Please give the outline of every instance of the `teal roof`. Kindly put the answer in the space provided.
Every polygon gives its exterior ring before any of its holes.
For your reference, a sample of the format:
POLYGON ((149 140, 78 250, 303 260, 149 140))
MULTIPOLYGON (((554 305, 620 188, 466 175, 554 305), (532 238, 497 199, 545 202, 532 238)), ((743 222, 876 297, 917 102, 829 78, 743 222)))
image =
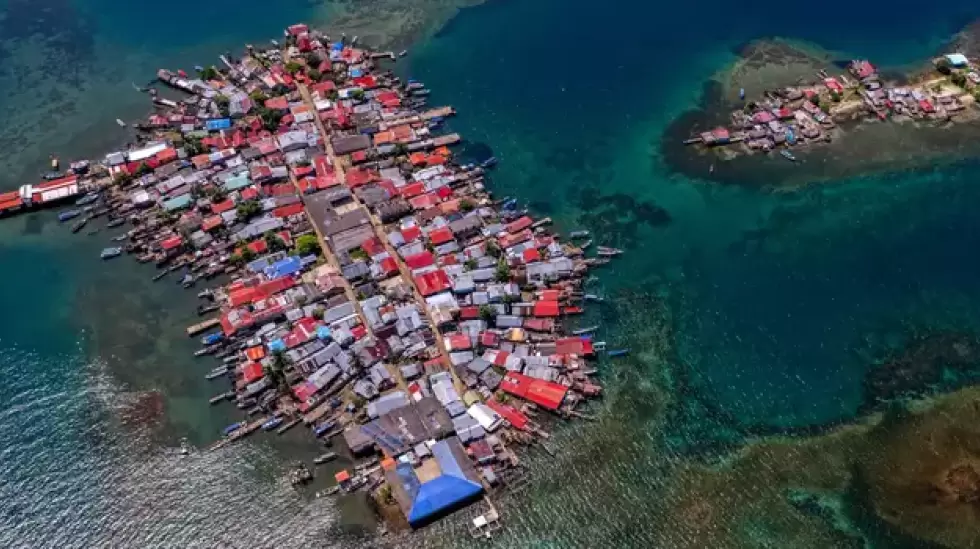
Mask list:
POLYGON ((963 54, 959 53, 955 53, 951 54, 948 54, 945 56, 951 65, 956 66, 963 66, 968 64, 968 59, 963 54))
POLYGON ((168 211, 172 211, 182 209, 189 207, 193 200, 191 194, 187 193, 163 202, 163 208, 168 211))
POLYGON ((229 192, 241 189, 251 184, 247 173, 243 172, 229 178, 228 178, 222 186, 225 191, 229 192))

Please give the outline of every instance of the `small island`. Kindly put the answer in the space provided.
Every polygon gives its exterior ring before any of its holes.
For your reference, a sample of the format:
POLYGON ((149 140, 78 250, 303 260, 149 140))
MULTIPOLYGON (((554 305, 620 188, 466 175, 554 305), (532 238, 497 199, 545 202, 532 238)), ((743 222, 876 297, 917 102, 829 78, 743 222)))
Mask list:
POLYGON ((975 42, 975 24, 961 33, 929 63, 910 72, 890 70, 865 59, 840 60, 841 56, 809 45, 777 39, 760 40, 742 47, 737 62, 706 84, 701 107, 680 117, 667 129, 662 145, 665 159, 674 170, 690 176, 728 183, 790 186, 817 180, 836 179, 873 172, 915 168, 943 160, 950 160, 980 154, 980 50, 975 42))

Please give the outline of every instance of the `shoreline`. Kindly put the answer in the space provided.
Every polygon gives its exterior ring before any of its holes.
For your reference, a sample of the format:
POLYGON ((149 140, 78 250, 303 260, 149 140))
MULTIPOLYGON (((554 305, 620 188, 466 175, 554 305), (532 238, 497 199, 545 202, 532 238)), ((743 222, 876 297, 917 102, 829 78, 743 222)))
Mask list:
POLYGON ((919 167, 980 154, 975 142, 980 132, 976 102, 980 77, 969 57, 974 50, 961 39, 950 44, 950 53, 961 45, 965 54, 953 53, 933 59, 931 67, 897 75, 862 60, 836 61, 833 53, 777 39, 755 41, 744 46, 734 64, 705 83, 699 107, 678 117, 661 136, 661 151, 670 170, 699 179, 730 184, 791 188, 812 182, 854 177, 877 172, 919 167))
MULTIPOLYGON (((483 180, 497 159, 484 159, 481 165, 458 165, 450 148, 462 139, 442 129, 453 108, 427 108, 424 84, 402 81, 376 64, 397 54, 360 49, 351 41, 334 42, 301 24, 287 28, 284 46, 263 51, 249 46, 243 58, 223 58, 223 69, 201 67, 200 78, 160 70, 160 80, 189 94, 180 102, 153 97, 157 112, 139 125, 141 147, 110 153, 103 160, 73 164, 61 177, 2 195, 0 209, 14 213, 25 206, 55 207, 77 200, 58 217, 75 232, 88 231, 104 217, 108 227, 133 226, 102 253, 104 261, 126 253, 160 268, 155 281, 184 273, 177 283, 189 290, 202 281, 229 280, 200 292, 202 325, 188 328, 188 336, 204 334, 199 355, 219 358, 208 379, 228 379, 232 389, 214 396, 213 404, 235 399, 246 420, 229 426, 213 450, 260 430, 284 432, 302 423, 318 438, 342 437, 353 455, 381 450, 381 455, 337 474, 331 493, 370 490, 386 518, 403 514, 412 527, 424 525, 478 498, 487 503, 486 529, 500 518, 490 499, 523 476, 516 447, 534 443, 546 448, 548 435, 533 418, 542 413, 566 418, 584 415, 575 408, 584 400, 602 394, 591 362, 605 347, 590 337, 599 327, 583 327, 566 334, 562 325, 599 297, 585 293, 587 271, 621 252, 600 246, 600 256, 585 258, 587 232, 564 241, 546 229, 551 219, 533 219, 511 199, 494 200, 483 180), (412 511, 420 493, 413 483, 457 483, 463 493, 454 501, 432 502, 437 511, 419 517, 412 511)), ((311 474, 304 465, 294 470, 293 484, 303 484, 311 474)), ((333 461, 337 453, 326 452, 321 461, 333 461)))

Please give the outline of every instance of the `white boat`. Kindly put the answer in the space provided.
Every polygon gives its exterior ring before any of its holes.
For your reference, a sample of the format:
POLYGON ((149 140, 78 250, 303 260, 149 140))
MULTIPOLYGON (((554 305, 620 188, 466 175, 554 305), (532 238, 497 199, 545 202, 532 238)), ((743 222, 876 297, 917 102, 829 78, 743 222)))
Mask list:
POLYGON ((573 239, 578 238, 587 238, 590 234, 589 230, 579 230, 569 233, 569 237, 573 239))
POLYGON ((599 246, 597 250, 597 254, 601 256, 607 256, 605 257, 621 255, 623 252, 621 249, 599 246))
POLYGON ((126 123, 122 120, 117 118, 116 121, 117 124, 121 127, 126 127, 126 123))
POLYGON ((315 464, 319 465, 324 464, 336 459, 337 454, 333 452, 328 452, 317 457, 313 460, 315 464))
POLYGON ((101 259, 105 260, 117 257, 122 254, 122 249, 117 247, 111 248, 106 248, 102 251, 100 255, 101 259))

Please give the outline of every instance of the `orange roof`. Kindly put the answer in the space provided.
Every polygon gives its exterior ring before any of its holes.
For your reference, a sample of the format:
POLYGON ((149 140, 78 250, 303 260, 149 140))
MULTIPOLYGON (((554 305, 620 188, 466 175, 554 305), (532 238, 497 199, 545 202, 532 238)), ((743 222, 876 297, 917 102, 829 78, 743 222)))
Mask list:
POLYGON ((381 465, 382 469, 386 470, 390 470, 394 468, 396 464, 395 460, 389 457, 388 457, 381 461, 380 465, 381 465))
POLYGON ((266 356, 265 348, 260 345, 252 347, 245 350, 245 354, 248 359, 252 361, 258 361, 266 356))
POLYGON ((395 138, 395 134, 391 131, 382 131, 375 134, 373 138, 375 145, 387 144, 392 142, 395 138))
POLYGON ((342 483, 350 479, 350 474, 347 470, 343 470, 335 474, 335 479, 338 483, 342 483))

